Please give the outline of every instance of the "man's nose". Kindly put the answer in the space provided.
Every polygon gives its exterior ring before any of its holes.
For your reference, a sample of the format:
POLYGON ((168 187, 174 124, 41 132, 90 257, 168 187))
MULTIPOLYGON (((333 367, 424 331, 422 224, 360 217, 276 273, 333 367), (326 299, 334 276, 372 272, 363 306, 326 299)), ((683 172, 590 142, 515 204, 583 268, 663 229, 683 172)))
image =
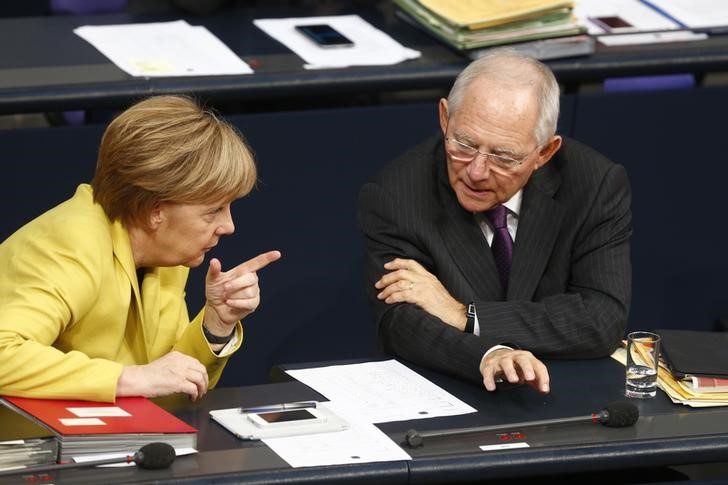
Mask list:
POLYGON ((471 180, 475 180, 488 179, 490 172, 490 165, 486 155, 478 153, 474 159, 470 162, 467 168, 468 174, 471 180))

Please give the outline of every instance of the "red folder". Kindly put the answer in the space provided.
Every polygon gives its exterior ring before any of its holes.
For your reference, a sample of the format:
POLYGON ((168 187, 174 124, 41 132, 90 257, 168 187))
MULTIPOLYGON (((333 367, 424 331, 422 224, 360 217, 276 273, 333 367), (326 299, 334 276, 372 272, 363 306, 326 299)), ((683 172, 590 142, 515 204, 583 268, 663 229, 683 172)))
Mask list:
POLYGON ((65 461, 73 457, 91 454, 112 453, 133 453, 145 444, 156 441, 160 441, 168 443, 176 448, 196 448, 197 430, 146 398, 142 397, 119 397, 114 403, 68 400, 51 400, 4 396, 1 400, 12 409, 38 422, 53 431, 59 441, 61 459, 65 461))

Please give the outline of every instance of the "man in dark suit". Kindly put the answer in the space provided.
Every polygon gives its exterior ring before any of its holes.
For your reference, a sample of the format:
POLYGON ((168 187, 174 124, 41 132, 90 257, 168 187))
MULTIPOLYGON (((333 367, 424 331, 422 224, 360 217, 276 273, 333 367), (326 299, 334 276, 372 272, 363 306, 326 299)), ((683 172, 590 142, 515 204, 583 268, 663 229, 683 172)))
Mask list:
POLYGON ((473 62, 459 75, 447 99, 440 100, 439 116, 442 133, 418 146, 388 165, 360 191, 359 224, 365 235, 370 297, 384 350, 409 361, 472 380, 482 381, 488 391, 496 388, 497 379, 529 383, 542 392, 549 392, 549 373, 539 357, 585 358, 607 356, 619 345, 626 325, 631 291, 629 244, 631 233, 630 188, 625 170, 586 146, 555 134, 559 107, 559 87, 552 73, 543 63, 503 49, 473 62))

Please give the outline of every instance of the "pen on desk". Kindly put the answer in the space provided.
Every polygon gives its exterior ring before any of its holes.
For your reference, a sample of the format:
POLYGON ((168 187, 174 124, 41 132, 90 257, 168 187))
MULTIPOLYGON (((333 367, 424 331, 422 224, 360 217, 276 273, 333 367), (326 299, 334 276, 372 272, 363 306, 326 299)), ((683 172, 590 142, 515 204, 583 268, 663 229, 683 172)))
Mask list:
POLYGON ((317 406, 317 401, 302 401, 298 402, 284 403, 266 405, 253 407, 242 407, 238 409, 241 414, 248 413, 263 413, 297 409, 316 408, 317 406))

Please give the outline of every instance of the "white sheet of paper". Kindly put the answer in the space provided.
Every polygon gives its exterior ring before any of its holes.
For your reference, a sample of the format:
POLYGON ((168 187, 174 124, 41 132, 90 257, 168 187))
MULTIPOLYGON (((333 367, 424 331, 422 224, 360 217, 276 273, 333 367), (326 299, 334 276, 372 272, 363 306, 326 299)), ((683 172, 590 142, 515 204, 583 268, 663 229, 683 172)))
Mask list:
POLYGON ((589 19, 599 17, 617 16, 628 22, 633 27, 619 29, 619 32, 635 32, 644 31, 667 30, 679 28, 678 24, 638 0, 579 0, 575 5, 573 12, 582 25, 586 26, 589 34, 595 35, 604 34, 605 30, 589 19))
POLYGON ((703 40, 709 37, 704 33, 696 33, 689 31, 675 31, 673 32, 639 33, 631 34, 626 34, 599 36, 598 41, 603 44, 609 46, 628 45, 676 42, 703 40))
POLYGON ((296 53, 306 61, 304 68, 310 69, 327 68, 339 68, 353 66, 382 65, 391 65, 419 57, 421 52, 404 47, 385 33, 377 29, 357 15, 344 15, 342 16, 328 16, 254 20, 255 25, 296 53), (316 24, 328 24, 352 41, 354 46, 336 48, 322 48, 294 28, 298 25, 313 25, 316 24))
POLYGON ((128 412, 121 408, 116 406, 112 406, 108 407, 71 407, 67 408, 68 411, 77 416, 82 418, 99 417, 128 417, 132 416, 128 412))
POLYGON ((216 37, 205 28, 200 26, 191 26, 182 20, 177 21, 114 25, 84 26, 74 29, 75 33, 91 44, 120 68, 132 76, 152 77, 163 76, 191 76, 251 74, 253 70, 216 37))
POLYGON ((285 371, 291 376, 327 397, 331 401, 327 407, 349 421, 360 419, 367 422, 377 423, 473 413, 475 409, 395 360, 372 362, 285 371))
POLYGON ((665 12, 689 28, 700 28, 728 26, 728 3, 724 0, 648 0, 644 2, 654 6, 665 12))
POLYGON ((98 418, 60 418, 59 421, 65 426, 88 426, 107 425, 104 421, 98 418))
POLYGON ((371 424, 363 422, 351 423, 350 429, 331 433, 327 433, 280 438, 266 439, 262 441, 275 452, 292 467, 323 466, 343 464, 407 460, 412 459, 405 451, 380 430, 371 424))

